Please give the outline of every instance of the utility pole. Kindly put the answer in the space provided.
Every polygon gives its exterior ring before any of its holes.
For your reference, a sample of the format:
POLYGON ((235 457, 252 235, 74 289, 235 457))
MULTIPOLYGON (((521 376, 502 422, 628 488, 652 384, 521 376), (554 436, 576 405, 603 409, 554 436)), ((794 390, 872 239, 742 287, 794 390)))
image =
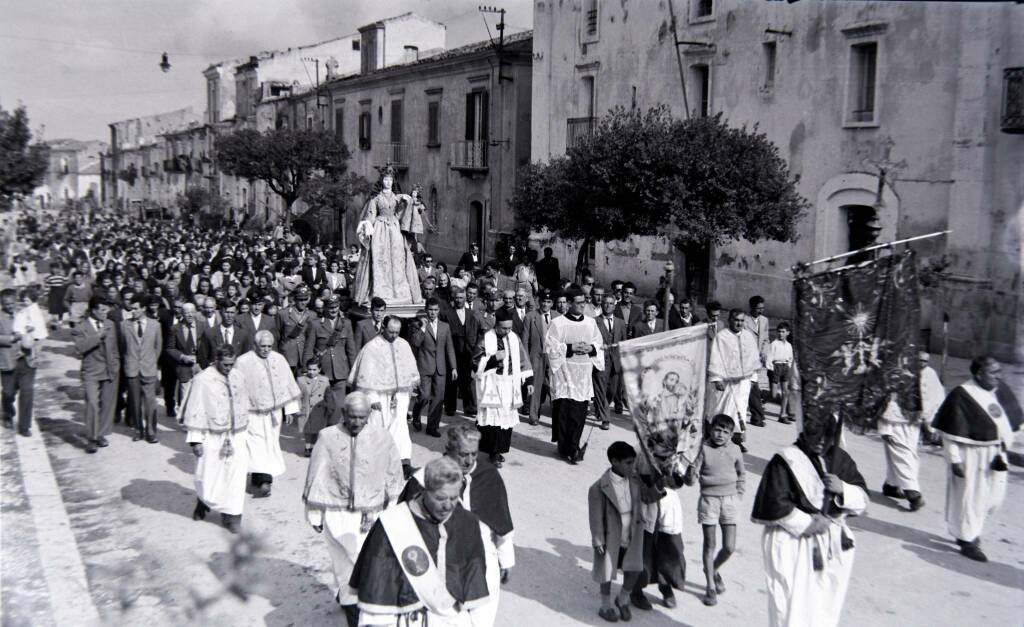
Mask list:
POLYGON ((500 84, 501 81, 513 81, 512 77, 502 75, 504 41, 505 19, 506 9, 489 6, 479 6, 478 9, 481 14, 499 14, 499 21, 496 26, 499 36, 497 44, 494 44, 493 38, 490 38, 490 31, 488 25, 488 34, 492 44, 495 48, 497 54, 499 65, 498 79, 500 84))
POLYGON ((320 88, 319 67, 320 62, 319 58, 309 57, 303 57, 299 59, 303 62, 309 62, 314 64, 315 72, 315 83, 313 86, 316 97, 316 104, 317 114, 320 119, 321 126, 325 126, 326 122, 323 110, 326 106, 321 100, 320 88))

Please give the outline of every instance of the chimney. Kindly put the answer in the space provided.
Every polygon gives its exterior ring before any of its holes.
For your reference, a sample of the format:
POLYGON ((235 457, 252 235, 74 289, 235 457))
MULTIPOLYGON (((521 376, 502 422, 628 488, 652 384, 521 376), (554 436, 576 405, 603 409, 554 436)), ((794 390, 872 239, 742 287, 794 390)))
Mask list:
POLYGON ((413 45, 405 45, 404 50, 403 63, 411 63, 419 60, 419 50, 417 46, 413 45))

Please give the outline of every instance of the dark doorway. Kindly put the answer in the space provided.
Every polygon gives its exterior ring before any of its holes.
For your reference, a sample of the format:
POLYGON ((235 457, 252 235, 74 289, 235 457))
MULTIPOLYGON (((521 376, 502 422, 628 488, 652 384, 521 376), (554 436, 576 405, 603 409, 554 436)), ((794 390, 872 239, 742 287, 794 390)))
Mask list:
POLYGON ((704 244, 689 244, 684 246, 676 248, 677 258, 682 260, 676 262, 677 267, 674 287, 679 298, 688 297, 695 304, 702 304, 708 302, 710 291, 710 247, 704 244))
MULTIPOLYGON (((871 246, 877 243, 881 228, 876 207, 864 205, 845 205, 840 208, 845 211, 847 220, 847 250, 852 251, 871 246)), ((847 261, 852 264, 874 258, 874 250, 849 257, 847 261)))
POLYGON ((483 236, 485 231, 484 224, 484 211, 483 204, 477 200, 470 203, 469 220, 469 243, 477 243, 482 251, 486 250, 484 245, 483 236))

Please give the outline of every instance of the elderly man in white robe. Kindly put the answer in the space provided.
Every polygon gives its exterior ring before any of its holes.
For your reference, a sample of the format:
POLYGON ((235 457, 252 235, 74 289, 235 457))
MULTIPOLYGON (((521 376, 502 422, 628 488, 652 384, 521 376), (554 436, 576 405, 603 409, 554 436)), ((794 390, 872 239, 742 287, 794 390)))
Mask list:
POLYGON ((545 338, 545 350, 548 355, 552 390, 552 439, 558 444, 558 455, 573 466, 583 459, 583 452, 579 445, 585 423, 587 404, 593 396, 593 383, 592 378, 594 369, 603 370, 605 365, 603 339, 595 319, 583 316, 586 298, 579 288, 570 288, 566 294, 570 310, 564 315, 552 320, 545 338))
POLYGON ((349 627, 358 627, 358 596, 349 588, 349 579, 360 550, 370 528, 384 509, 398 500, 404 486, 401 462, 397 448, 391 436, 380 426, 368 423, 371 410, 370 400, 365 393, 356 391, 348 394, 345 399, 340 422, 321 430, 312 454, 303 494, 307 522, 319 533, 323 533, 332 562, 337 592, 336 599, 346 615, 349 627))
POLYGON ((742 452, 747 452, 744 442, 746 433, 746 421, 751 385, 758 381, 758 372, 762 366, 759 349, 754 335, 745 327, 745 312, 734 308, 729 315, 728 328, 715 334, 710 347, 708 370, 708 378, 712 400, 707 418, 720 414, 728 415, 734 419, 740 429, 733 435, 742 452))
POLYGON ((197 502, 193 515, 193 520, 203 520, 210 509, 222 514, 222 524, 234 534, 239 531, 245 500, 245 485, 249 462, 248 437, 247 430, 249 418, 249 388, 243 375, 234 368, 236 361, 234 350, 230 345, 223 345, 216 350, 214 363, 193 378, 182 406, 181 420, 188 430, 186 439, 197 459, 195 478, 197 502))
POLYGON ((928 364, 930 355, 923 350, 919 355, 918 362, 920 366, 920 390, 922 409, 918 411, 902 410, 894 397, 890 399, 878 423, 877 430, 884 443, 886 466, 886 478, 882 488, 883 495, 891 498, 908 500, 911 512, 919 510, 924 506, 925 501, 920 491, 919 477, 920 463, 918 449, 922 425, 929 423, 944 400, 944 389, 936 373, 928 364))
POLYGON ((998 508, 1005 498, 1008 475, 1007 452, 1014 442, 1015 434, 1022 426, 1022 412, 1019 402, 1000 378, 1001 366, 992 356, 982 356, 973 360, 970 366, 972 378, 953 389, 943 402, 932 424, 933 428, 941 434, 947 465, 947 480, 945 517, 949 533, 954 537, 964 557, 986 563, 987 557, 981 548, 981 537, 987 516, 998 508))
POLYGON ((407 341, 399 337, 401 330, 401 321, 398 317, 388 316, 383 320, 381 333, 365 344, 357 356, 351 368, 348 380, 349 389, 361 391, 366 394, 375 410, 371 413, 370 422, 383 428, 393 437, 402 461, 403 472, 406 478, 411 475, 411 457, 412 447, 407 421, 407 415, 411 392, 419 386, 420 375, 411 347, 407 341))
POLYGON ((773 627, 836 627, 839 623, 855 556, 853 536, 845 521, 846 517, 863 514, 867 508, 868 496, 865 482, 852 458, 836 442, 835 431, 838 427, 831 418, 826 421, 806 420, 796 443, 782 450, 771 459, 763 472, 752 512, 752 520, 765 526, 761 541, 769 609, 769 624, 773 627))
POLYGON ((250 398, 248 435, 249 467, 256 498, 267 497, 271 494, 273 477, 284 474, 286 467, 280 444, 281 422, 291 422, 298 414, 301 408, 301 391, 284 356, 273 350, 274 340, 273 334, 265 330, 257 333, 255 348, 237 358, 236 368, 245 378, 250 398))
POLYGON ((519 421, 518 411, 524 404, 522 386, 526 384, 528 396, 532 395, 534 387, 532 381, 533 374, 529 357, 520 339, 512 329, 514 322, 511 311, 503 307, 495 313, 495 327, 486 332, 474 358, 475 364, 476 393, 478 401, 477 426, 481 435, 480 450, 488 454, 491 463, 500 469, 505 461, 504 454, 510 451, 512 430, 519 421))

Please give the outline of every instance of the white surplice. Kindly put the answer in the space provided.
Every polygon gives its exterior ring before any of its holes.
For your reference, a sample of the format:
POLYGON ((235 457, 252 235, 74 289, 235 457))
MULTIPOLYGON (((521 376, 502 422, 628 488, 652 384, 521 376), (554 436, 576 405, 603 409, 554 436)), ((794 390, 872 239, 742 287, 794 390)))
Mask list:
POLYGON ((549 359, 549 374, 551 381, 551 395, 553 400, 566 399, 583 402, 589 401, 593 396, 592 374, 594 369, 603 370, 605 362, 602 336, 595 320, 585 316, 576 322, 566 315, 552 319, 545 338, 545 351, 549 359), (569 346, 580 341, 593 346, 596 350, 595 355, 575 355, 567 358, 567 351, 569 346))
POLYGON ((297 414, 301 408, 301 394, 284 356, 273 351, 264 359, 251 350, 237 359, 235 368, 245 376, 251 399, 247 442, 249 451, 249 472, 268 474, 274 477, 281 475, 287 470, 280 444, 281 427, 284 415, 297 414))
POLYGON ((213 511, 231 515, 242 515, 245 499, 245 487, 249 464, 248 437, 245 431, 234 433, 190 430, 187 435, 186 443, 201 443, 203 447, 203 455, 198 458, 194 479, 195 488, 198 498, 213 511), (227 457, 222 456, 222 449, 229 438, 231 442, 232 454, 227 457))
POLYGON ((930 421, 941 404, 944 396, 942 385, 933 369, 925 366, 920 375, 920 386, 922 401, 922 410, 919 415, 907 415, 901 409, 895 399, 890 399, 883 414, 878 422, 878 434, 883 437, 886 465, 886 478, 885 483, 906 490, 920 492, 919 477, 920 463, 918 449, 921 425, 930 421))
POLYGON ((756 339, 749 330, 743 329, 737 334, 728 329, 718 330, 711 343, 708 368, 709 380, 709 390, 712 398, 708 420, 718 414, 728 415, 734 419, 738 428, 745 427, 751 385, 758 381, 758 372, 762 365, 756 339), (719 382, 723 383, 725 389, 719 392, 714 384, 719 382))

